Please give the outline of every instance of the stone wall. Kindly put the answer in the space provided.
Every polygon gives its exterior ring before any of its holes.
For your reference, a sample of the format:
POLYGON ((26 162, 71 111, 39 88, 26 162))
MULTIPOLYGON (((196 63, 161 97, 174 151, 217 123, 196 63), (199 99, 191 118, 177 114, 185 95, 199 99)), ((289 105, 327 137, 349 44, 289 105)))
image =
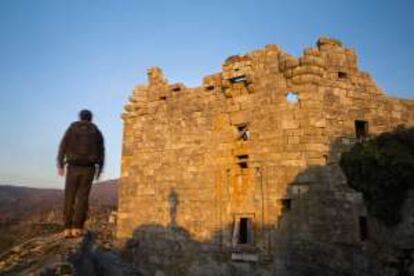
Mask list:
POLYGON ((124 132, 117 235, 119 239, 145 238, 147 232, 185 233, 186 238, 200 247, 205 254, 219 255, 227 262, 238 261, 238 265, 247 263, 278 275, 308 275, 320 272, 321 267, 333 273, 358 270, 359 275, 372 273, 374 264, 368 263, 360 233, 361 217, 366 217, 361 195, 348 188, 337 163, 340 152, 356 141, 393 128, 400 124, 412 124, 414 120, 414 101, 391 98, 384 94, 368 73, 358 70, 356 51, 343 47, 341 42, 328 38, 320 38, 315 48, 305 49, 302 56, 296 58, 286 53, 276 45, 270 45, 242 56, 232 56, 225 61, 221 72, 205 77, 201 87, 189 88, 180 83, 170 84, 159 67, 148 70, 148 84, 135 87, 123 114, 124 132), (320 253, 315 261, 311 257, 316 251, 320 253), (363 256, 357 260, 349 260, 358 255, 363 256), (364 263, 355 267, 355 262, 364 263))

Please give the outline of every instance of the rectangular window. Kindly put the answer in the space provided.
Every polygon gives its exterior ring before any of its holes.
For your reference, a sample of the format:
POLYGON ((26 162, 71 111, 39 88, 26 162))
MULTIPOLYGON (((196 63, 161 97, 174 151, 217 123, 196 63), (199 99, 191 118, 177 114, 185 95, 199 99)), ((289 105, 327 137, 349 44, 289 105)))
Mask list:
POLYGON ((366 241, 368 238, 368 226, 367 217, 363 216, 360 216, 359 219, 359 224, 360 240, 362 241, 366 241))
POLYGON ((242 217, 236 217, 235 222, 233 233, 233 246, 242 245, 253 245, 254 243, 253 222, 253 217, 244 216, 242 217))
POLYGON ((282 211, 282 212, 289 211, 291 208, 292 200, 289 198, 283 198, 285 199, 281 199, 282 211))
POLYGON ((240 224, 239 235, 239 239, 238 243, 241 244, 247 244, 249 239, 248 236, 248 230, 249 218, 240 218, 240 224))
POLYGON ((237 162, 238 164, 241 169, 247 169, 248 167, 248 163, 249 155, 240 155, 238 156, 237 157, 237 162))
POLYGON ((366 138, 368 135, 368 122, 366 121, 360 120, 356 120, 355 123, 355 130, 356 138, 361 139, 366 138))
POLYGON ((338 79, 347 79, 348 76, 346 72, 339 71, 338 74, 338 79))

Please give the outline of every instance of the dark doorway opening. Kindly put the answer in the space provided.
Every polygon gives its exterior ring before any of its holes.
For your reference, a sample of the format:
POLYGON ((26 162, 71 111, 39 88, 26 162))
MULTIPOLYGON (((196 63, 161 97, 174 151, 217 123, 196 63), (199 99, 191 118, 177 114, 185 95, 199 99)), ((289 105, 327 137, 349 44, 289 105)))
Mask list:
POLYGON ((248 242, 248 218, 240 218, 240 225, 239 240, 239 244, 247 244, 248 242))
POLYGON ((238 244, 244 245, 253 243, 253 234, 252 223, 252 219, 247 217, 241 217, 239 221, 239 227, 238 240, 238 244))
POLYGON ((361 139, 368 137, 368 122, 366 121, 360 120, 356 120, 355 123, 355 130, 356 138, 361 139))
POLYGON ((359 218, 359 222, 360 240, 362 241, 366 241, 368 238, 368 224, 367 217, 363 216, 360 216, 359 218))

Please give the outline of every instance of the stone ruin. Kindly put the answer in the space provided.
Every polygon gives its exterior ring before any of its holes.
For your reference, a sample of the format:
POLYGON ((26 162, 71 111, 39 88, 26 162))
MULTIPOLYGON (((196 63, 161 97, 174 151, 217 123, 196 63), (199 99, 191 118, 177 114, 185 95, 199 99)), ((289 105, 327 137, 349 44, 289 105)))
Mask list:
POLYGON ((369 244, 372 228, 361 195, 348 187, 338 164, 340 153, 357 141, 392 129, 401 124, 408 125, 414 123, 414 101, 386 96, 368 73, 359 70, 356 51, 345 47, 336 39, 321 37, 315 47, 305 49, 298 59, 273 44, 243 55, 230 56, 223 64, 222 71, 205 77, 200 87, 190 88, 181 83, 170 84, 160 68, 148 69, 148 84, 136 86, 123 113, 124 131, 117 232, 117 238, 136 242, 135 257, 143 268, 161 275, 324 275, 385 275, 383 266, 373 260, 369 244))

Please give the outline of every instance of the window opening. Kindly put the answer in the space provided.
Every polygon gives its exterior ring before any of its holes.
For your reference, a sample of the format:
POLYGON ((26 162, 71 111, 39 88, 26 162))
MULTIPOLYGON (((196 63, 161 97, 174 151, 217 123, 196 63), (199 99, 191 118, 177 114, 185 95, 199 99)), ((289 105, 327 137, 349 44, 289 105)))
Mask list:
POLYGON ((244 76, 240 76, 232 78, 230 80, 231 83, 240 83, 245 82, 247 81, 246 76, 242 75, 244 76))
POLYGON ((338 74, 338 78, 341 79, 347 79, 348 77, 347 73, 342 71, 339 71, 338 74))
POLYGON ((168 98, 165 96, 160 96, 159 99, 162 100, 166 100, 168 98))
POLYGON ((355 123, 355 128, 356 138, 360 139, 365 138, 368 136, 368 122, 366 121, 360 120, 356 120, 355 123))
POLYGON ((214 90, 215 86, 214 88, 214 85, 208 85, 207 87, 206 85, 206 90, 208 90, 209 91, 214 90))
POLYGON ((235 222, 233 234, 233 244, 234 246, 241 245, 253 245, 254 241, 253 224, 253 219, 250 217, 238 217, 235 222))
POLYGON ((181 91, 181 87, 177 86, 175 87, 173 87, 172 90, 173 92, 177 92, 181 91))
POLYGON ((247 218, 240 218, 240 222, 239 239, 239 244, 247 244, 248 242, 248 225, 249 219, 247 218))
POLYGON ((359 219, 359 224, 360 240, 362 241, 366 241, 368 238, 368 226, 367 217, 363 216, 360 216, 359 219))
POLYGON ((250 132, 247 124, 241 124, 237 126, 238 134, 238 139, 241 140, 245 141, 250 139, 250 132))
POLYGON ((237 162, 240 168, 243 169, 247 169, 248 167, 248 162, 249 156, 247 155, 239 155, 238 157, 237 155, 238 162, 237 162))
POLYGON ((291 208, 292 200, 289 198, 283 198, 285 199, 281 199, 282 211, 289 211, 291 208))
POLYGON ((287 101, 290 103, 297 103, 299 100, 298 93, 296 92, 288 92, 287 96, 286 97, 287 101))

